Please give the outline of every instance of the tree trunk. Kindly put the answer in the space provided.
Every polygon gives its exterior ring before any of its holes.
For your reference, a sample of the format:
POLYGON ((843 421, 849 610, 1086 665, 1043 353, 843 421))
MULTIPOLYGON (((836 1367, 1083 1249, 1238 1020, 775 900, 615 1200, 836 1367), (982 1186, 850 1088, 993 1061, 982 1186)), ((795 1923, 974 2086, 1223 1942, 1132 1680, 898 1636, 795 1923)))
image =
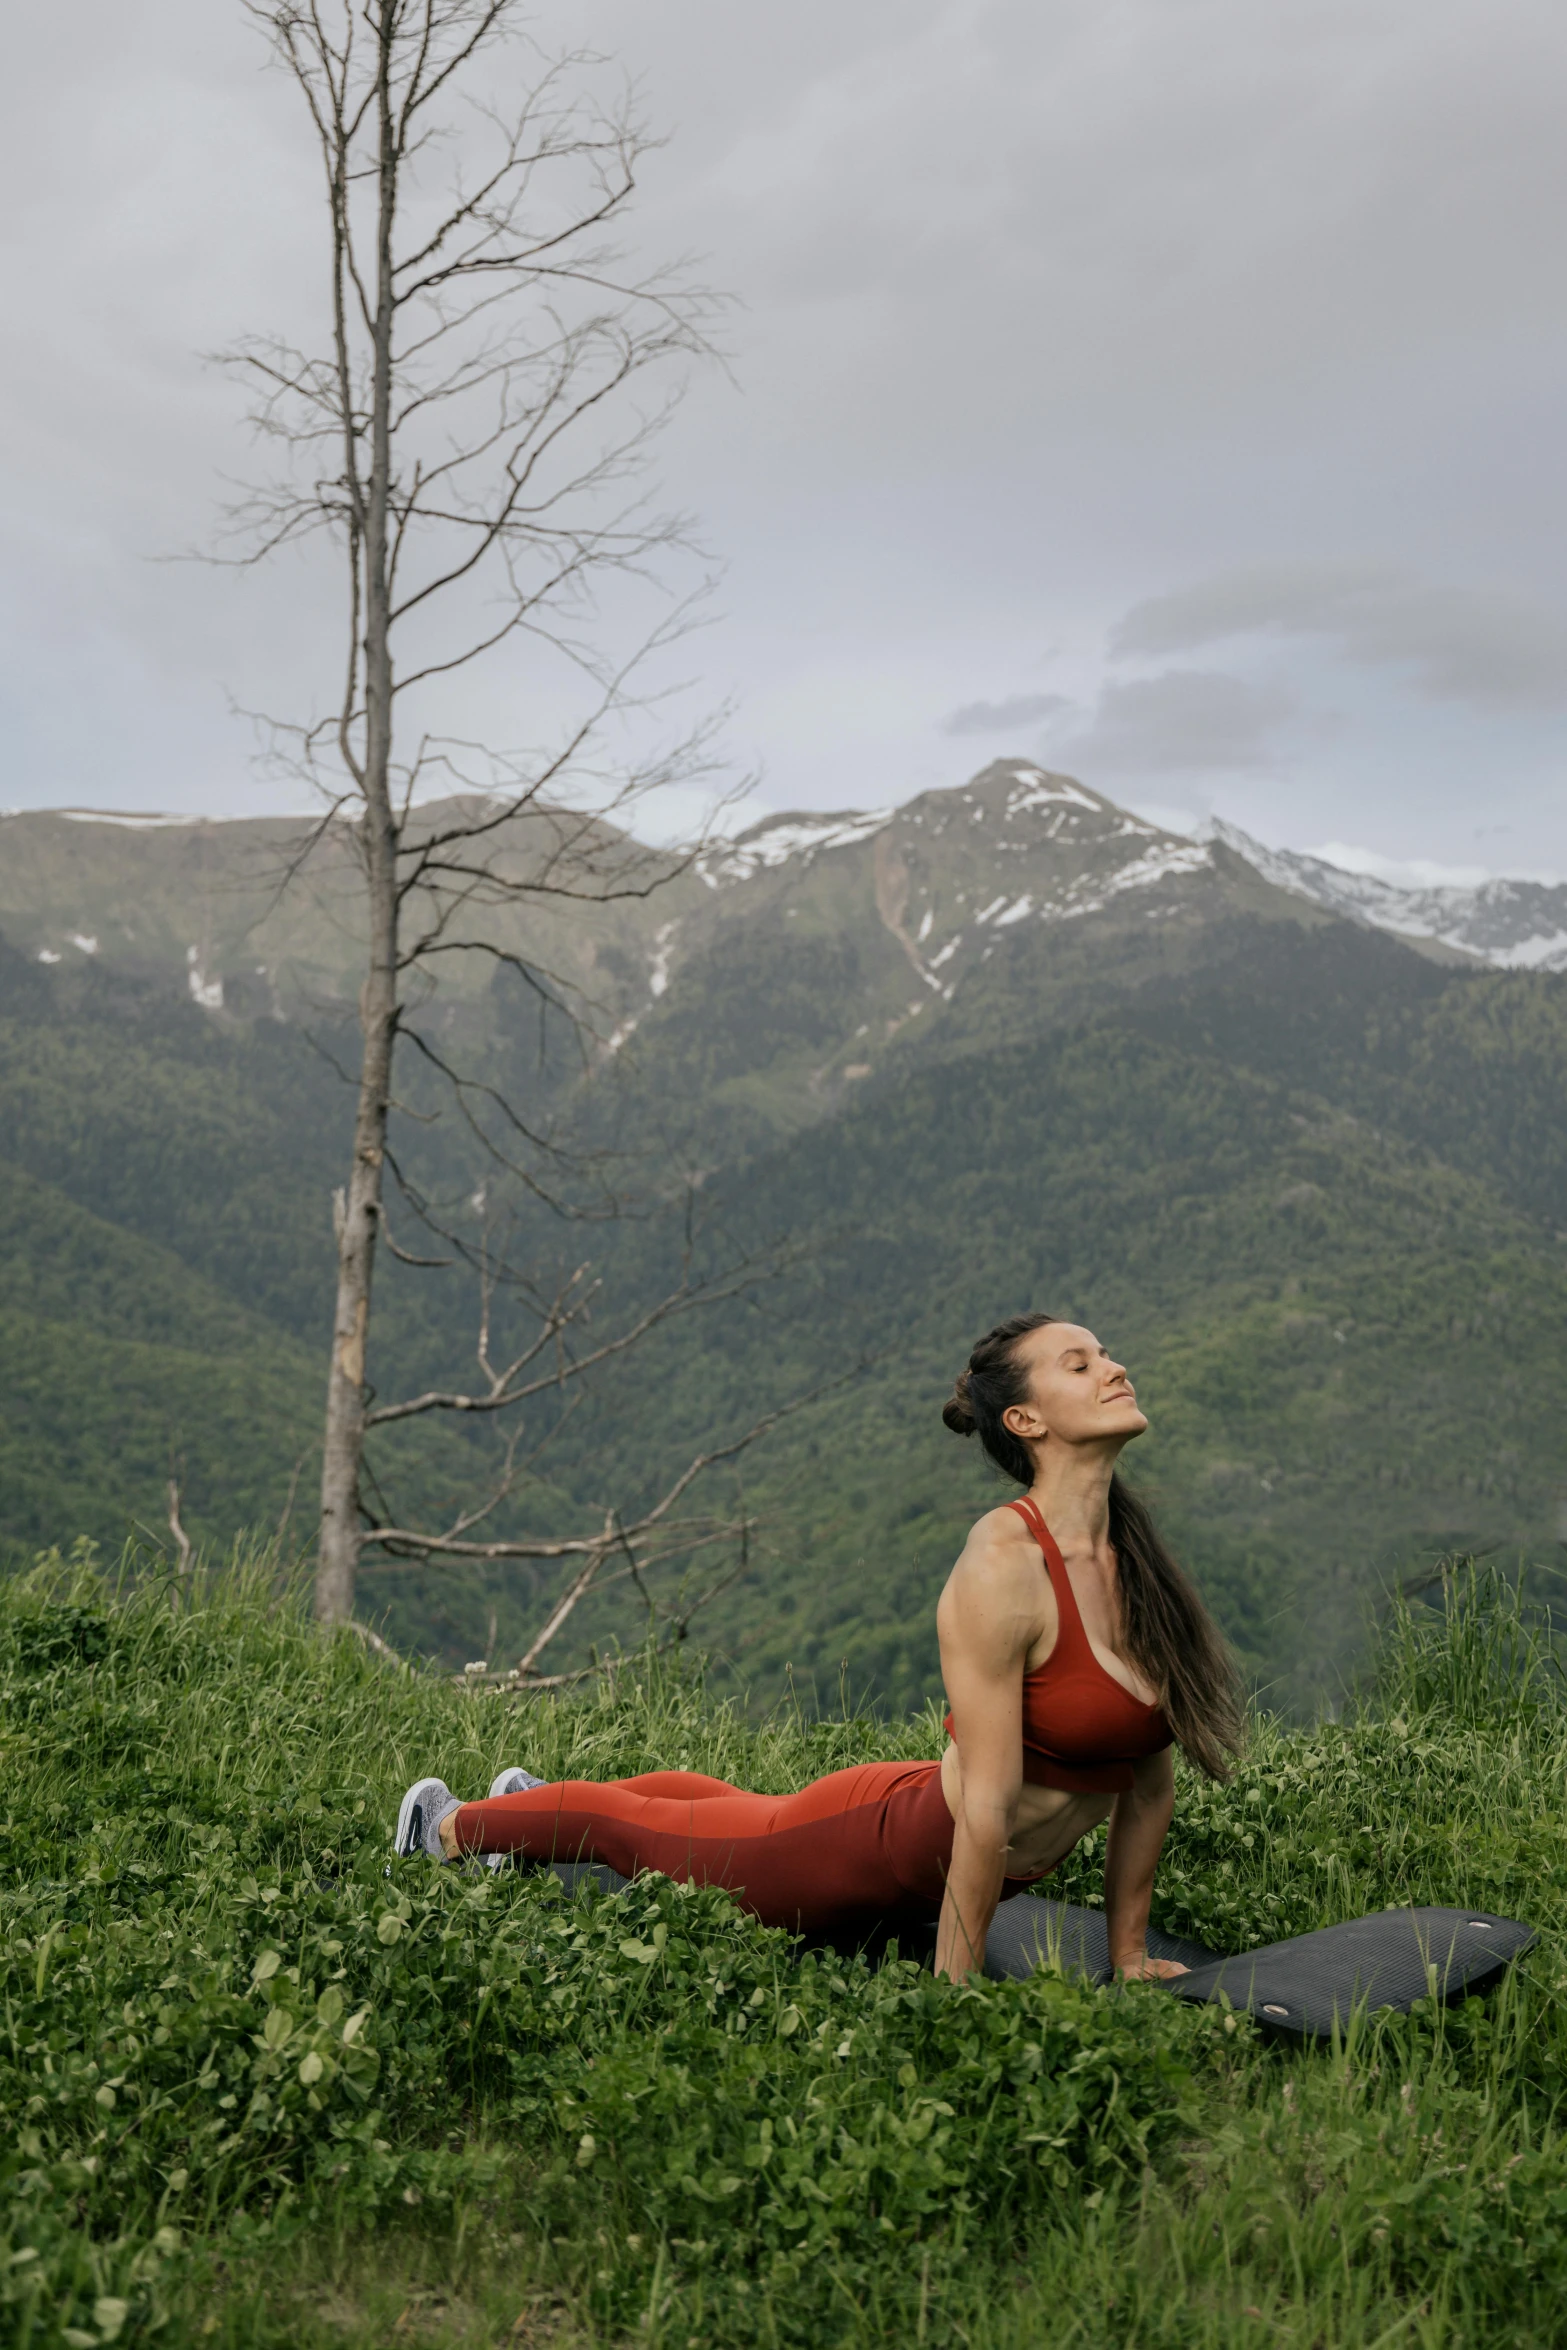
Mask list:
POLYGON ((377 864, 396 878, 388 826, 374 831, 369 813, 364 820, 365 847, 372 874, 371 901, 375 949, 362 1000, 363 1047, 351 1177, 346 1191, 337 1193, 338 1281, 326 1413, 315 1613, 323 1623, 351 1619, 360 1540, 360 1472, 364 1440, 366 1338, 381 1191, 392 1047, 396 1027, 394 889, 378 886, 377 864))
POLYGON ((315 1613, 323 1623, 351 1620, 361 1534, 360 1481, 365 1429, 366 1345, 398 1007, 398 835, 391 802, 392 688, 388 523, 393 300, 392 248, 398 159, 391 104, 392 8, 380 10, 377 301, 374 335, 370 474, 362 499, 365 726, 360 843, 365 866, 369 931, 368 969, 361 995, 362 1057, 350 1182, 337 1199, 338 1282, 326 1412, 315 1613))

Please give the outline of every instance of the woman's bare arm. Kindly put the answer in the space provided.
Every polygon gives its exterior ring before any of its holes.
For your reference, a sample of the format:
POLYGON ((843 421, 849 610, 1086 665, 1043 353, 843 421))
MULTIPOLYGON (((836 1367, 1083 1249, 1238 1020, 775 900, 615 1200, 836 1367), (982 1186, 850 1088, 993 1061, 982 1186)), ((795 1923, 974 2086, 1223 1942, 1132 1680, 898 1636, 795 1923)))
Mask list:
POLYGON ((935 1971, 956 1981, 982 1966, 988 1930, 1000 1897, 1022 1784, 1022 1677, 1028 1650, 1040 1632, 1039 1578, 1030 1569, 1028 1538, 986 1518, 974 1530, 943 1595, 937 1617, 945 1684, 952 1711, 961 1771, 962 1802, 954 1823, 952 1859, 938 1929, 935 1971))
POLYGON ((1146 1954, 1146 1937, 1155 1871, 1173 1812, 1174 1784, 1172 1753, 1169 1748, 1134 1765, 1133 1789, 1117 1796, 1110 1822, 1104 1873, 1105 1899, 1111 1961, 1117 1972, 1131 1977, 1167 1976, 1187 1971, 1176 1963, 1151 1959, 1146 1954))

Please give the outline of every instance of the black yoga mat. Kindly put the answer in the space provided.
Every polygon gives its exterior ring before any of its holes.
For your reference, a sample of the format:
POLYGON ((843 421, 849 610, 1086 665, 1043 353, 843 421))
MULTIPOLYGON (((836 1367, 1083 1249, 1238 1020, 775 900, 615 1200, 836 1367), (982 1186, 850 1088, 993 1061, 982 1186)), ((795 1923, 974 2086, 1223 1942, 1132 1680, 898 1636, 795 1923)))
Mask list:
MULTIPOLYGON (((1085 1975, 1098 1984, 1108 1984, 1112 1977, 1105 1913, 1023 1893, 1000 1904, 987 1938, 986 1976, 1020 1980, 1044 1963, 1085 1975)), ((1216 1961, 1217 1953, 1196 1941, 1170 1936, 1150 1927, 1147 1937, 1148 1954, 1193 1968, 1205 1967, 1216 1961)))
MULTIPOLYGON (((1218 1955, 1200 1944, 1149 1930, 1149 1955, 1179 1961, 1191 1971, 1164 1986, 1189 2002, 1216 2002, 1223 1996, 1269 2029, 1302 2037, 1325 2037, 1360 2005, 1405 2011, 1428 1994, 1450 2003, 1493 1985, 1535 1936, 1526 1925, 1475 1909, 1429 1907, 1388 1910, 1233 1956, 1218 1955)), ((1107 1983, 1111 1976, 1104 1913, 1021 1895, 1000 1907, 987 1940, 986 1975, 1017 1980, 1049 1962, 1107 1983)))
MULTIPOLYGON (((1217 1954, 1199 1942, 1149 1929, 1149 1955, 1178 1962, 1190 1970, 1161 1986, 1189 2002, 1216 2002, 1223 1996, 1268 2029, 1305 2038, 1326 2037, 1360 2005, 1405 2011, 1429 1993, 1449 2003, 1492 1986, 1535 1937, 1524 1924, 1475 1909, 1429 1907, 1389 1910, 1233 1956, 1217 1954)), ((1103 1985, 1113 1979, 1104 1913, 1029 1895, 1020 1895, 1000 1905, 988 1936, 984 1973, 994 1979, 1024 1979, 1042 1964, 1059 1966, 1103 1985)), ((589 1883, 606 1894, 621 1891, 629 1880, 601 1863, 555 1863, 550 1870, 572 1894, 589 1883)), ((899 1941, 904 1955, 929 1958, 934 1948, 934 1928, 899 1941)))

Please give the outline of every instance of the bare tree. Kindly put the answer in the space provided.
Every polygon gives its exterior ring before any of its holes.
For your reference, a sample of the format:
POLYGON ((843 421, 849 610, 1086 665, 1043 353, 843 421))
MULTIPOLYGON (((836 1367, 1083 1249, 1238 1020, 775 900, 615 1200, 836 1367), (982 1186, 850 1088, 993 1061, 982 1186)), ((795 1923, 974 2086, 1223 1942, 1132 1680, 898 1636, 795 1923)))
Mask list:
MULTIPOLYGON (((319 351, 258 339, 225 356, 256 386, 255 423, 280 452, 276 476, 232 511, 245 563, 320 534, 340 565, 345 604, 342 688, 328 714, 275 736, 323 798, 315 840, 350 826, 362 874, 367 937, 352 1165, 337 1201, 337 1288, 324 1437, 316 1606, 322 1620, 350 1620, 365 1528, 366 1431, 428 1412, 495 1417, 586 1371, 724 1286, 688 1276, 617 1336, 575 1348, 591 1288, 584 1273, 531 1305, 532 1334, 505 1359, 493 1359, 486 1315, 479 1386, 375 1404, 365 1371, 377 1243, 397 1249, 385 1219, 394 1054, 401 1045, 449 1085, 477 1143, 510 1180, 548 1190, 561 1146, 523 1107, 453 1064, 434 1026, 419 1021, 441 974, 475 956, 510 968, 544 1007, 591 1022, 581 991, 498 917, 523 905, 582 906, 647 895, 680 867, 633 838, 629 811, 646 791, 709 772, 706 729, 646 762, 614 763, 604 748, 607 724, 646 699, 642 664, 683 626, 678 603, 619 659, 602 651, 604 597, 621 604, 690 541, 683 524, 648 505, 641 469, 690 361, 709 355, 716 302, 679 267, 649 271, 628 262, 617 241, 649 142, 629 95, 604 104, 594 94, 601 61, 582 54, 546 63, 527 44, 519 0, 243 0, 303 99, 320 153, 329 310, 319 351), (576 699, 529 754, 486 752, 431 723, 446 688, 481 660, 524 648, 573 682, 576 699)), ((436 1533, 383 1520, 368 1530, 380 1558, 577 1557, 598 1561, 664 1523, 689 1475, 640 1524, 579 1546, 479 1540, 473 1529, 512 1493, 519 1470, 514 1442, 491 1494, 436 1533)), ((473 1246, 408 1183, 407 1203, 471 1258, 473 1246)))
POLYGON ((168 1524, 176 1546, 176 1582, 174 1586, 174 1605, 178 1609, 181 1593, 188 1589, 193 1555, 193 1546, 183 1526, 181 1514, 181 1487, 178 1473, 171 1468, 166 1490, 168 1524))

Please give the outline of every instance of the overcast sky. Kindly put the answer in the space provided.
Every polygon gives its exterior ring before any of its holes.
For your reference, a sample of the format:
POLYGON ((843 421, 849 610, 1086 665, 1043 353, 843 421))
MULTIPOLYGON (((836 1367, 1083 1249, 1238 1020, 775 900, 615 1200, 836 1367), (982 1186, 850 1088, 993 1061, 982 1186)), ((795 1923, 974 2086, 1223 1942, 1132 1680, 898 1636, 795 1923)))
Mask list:
MULTIPOLYGON (((1036 756, 1175 823, 1217 812, 1274 843, 1479 871, 1567 873, 1567 281, 1566 9, 1556 0, 793 0, 783 9, 694 0, 556 1, 537 20, 549 41, 590 37, 633 69, 669 142, 650 167, 637 235, 648 254, 698 247, 712 282, 735 292, 732 376, 699 380, 663 449, 662 476, 726 565, 717 621, 685 654, 707 698, 733 701, 732 757, 761 771, 757 808, 869 806, 949 783, 1003 752, 1036 756)), ((338 667, 334 581, 296 559, 244 580, 153 558, 199 541, 251 456, 234 387, 200 357, 246 329, 311 323, 324 278, 313 162, 296 105, 236 0, 28 9, 11 29, 0 138, 0 246, 9 334, 0 410, 5 803, 246 812, 272 803, 239 707, 314 708, 338 667)), ((520 653, 471 688, 471 731, 522 741, 535 684, 520 653)))

